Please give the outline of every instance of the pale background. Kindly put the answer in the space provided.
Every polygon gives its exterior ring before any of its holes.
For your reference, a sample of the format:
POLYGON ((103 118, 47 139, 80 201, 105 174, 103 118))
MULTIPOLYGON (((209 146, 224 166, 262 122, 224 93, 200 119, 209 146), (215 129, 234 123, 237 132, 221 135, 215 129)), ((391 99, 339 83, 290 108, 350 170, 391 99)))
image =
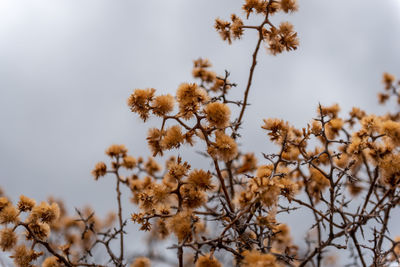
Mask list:
MULTIPOLYGON (((221 41, 213 26, 215 17, 228 18, 232 12, 240 13, 242 1, 224 0, 115 1, 97 0, 0 0, 0 185, 14 201, 21 193, 42 201, 50 195, 67 200, 68 208, 92 204, 100 215, 115 208, 114 184, 107 178, 95 183, 89 173, 96 161, 105 160, 104 151, 111 143, 125 143, 133 156, 149 156, 145 140, 147 128, 159 121, 144 124, 126 107, 126 99, 134 88, 154 87, 163 93, 173 93, 181 82, 192 81, 191 74, 192 60, 200 56, 210 58, 219 74, 225 69, 231 71, 231 80, 239 84, 232 97, 238 99, 243 92, 256 36, 252 33, 245 34, 244 40, 230 45, 221 41)), ((274 24, 286 19, 292 22, 299 34, 301 45, 297 51, 274 57, 261 51, 249 100, 251 104, 245 117, 242 144, 246 151, 271 152, 273 148, 260 128, 263 118, 278 117, 289 121, 301 128, 313 119, 318 102, 327 105, 339 102, 344 112, 348 112, 354 105, 371 112, 383 113, 384 109, 377 105, 376 95, 381 88, 381 75, 385 70, 400 77, 400 0, 301 0, 299 13, 272 18, 274 24)), ((194 154, 182 152, 194 166, 204 166, 194 154)), ((304 227, 294 228, 296 238, 302 238, 304 227)), ((131 205, 125 205, 127 214, 134 209, 131 205)), ((301 221, 301 215, 294 218, 301 221)))

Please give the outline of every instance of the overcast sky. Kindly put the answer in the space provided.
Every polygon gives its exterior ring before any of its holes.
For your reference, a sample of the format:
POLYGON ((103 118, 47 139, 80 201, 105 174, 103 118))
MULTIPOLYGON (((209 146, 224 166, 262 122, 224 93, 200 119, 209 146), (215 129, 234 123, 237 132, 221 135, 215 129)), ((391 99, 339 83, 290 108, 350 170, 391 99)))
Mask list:
MULTIPOLYGON (((231 71, 231 80, 239 85, 232 94, 234 98, 240 98, 246 80, 256 36, 252 33, 245 34, 244 40, 230 45, 221 41, 213 26, 215 17, 228 18, 232 12, 240 13, 242 1, 224 0, 148 0, 144 1, 112 0, 0 0, 0 185, 14 201, 20 193, 41 200, 51 195, 67 200, 69 208, 91 203, 101 214, 116 207, 110 178, 95 183, 89 173, 96 161, 105 160, 104 151, 112 143, 125 143, 134 156, 149 155, 145 140, 147 128, 157 121, 144 124, 126 107, 126 99, 134 88, 154 87, 163 93, 173 93, 181 82, 191 81, 192 60, 201 56, 210 58, 219 74, 225 69, 231 71)), ((251 104, 245 117, 242 144, 246 151, 269 152, 272 148, 260 127, 263 118, 272 117, 282 118, 302 127, 314 117, 318 103, 327 104, 340 103, 344 111, 348 112, 352 106, 358 106, 368 111, 381 113, 385 110, 377 105, 376 94, 381 88, 381 74, 385 71, 400 75, 400 0, 301 0, 299 13, 273 18, 274 23, 286 20, 293 22, 299 35, 301 45, 297 51, 274 57, 261 52, 255 74, 255 81, 249 100, 251 104)), ((191 166, 197 166, 198 162, 194 161, 191 166)))

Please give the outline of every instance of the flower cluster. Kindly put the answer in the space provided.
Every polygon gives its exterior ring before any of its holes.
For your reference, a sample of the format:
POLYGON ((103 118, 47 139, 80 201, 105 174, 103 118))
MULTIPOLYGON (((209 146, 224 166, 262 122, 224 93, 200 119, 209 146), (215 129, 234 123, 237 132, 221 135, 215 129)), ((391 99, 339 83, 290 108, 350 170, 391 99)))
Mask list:
POLYGON ((266 44, 268 49, 272 55, 280 54, 284 51, 296 50, 299 44, 299 40, 292 24, 288 22, 283 22, 277 27, 272 24, 269 17, 279 12, 290 13, 297 11, 298 7, 297 0, 283 0, 277 1, 255 0, 246 0, 242 8, 245 12, 248 20, 250 14, 255 13, 264 17, 264 20, 260 26, 254 26, 244 25, 242 19, 235 14, 231 14, 231 22, 225 21, 218 18, 215 22, 215 28, 219 33, 222 39, 230 44, 232 43, 232 39, 240 39, 243 35, 245 29, 254 29, 258 31, 261 38, 259 41, 264 41, 266 44))

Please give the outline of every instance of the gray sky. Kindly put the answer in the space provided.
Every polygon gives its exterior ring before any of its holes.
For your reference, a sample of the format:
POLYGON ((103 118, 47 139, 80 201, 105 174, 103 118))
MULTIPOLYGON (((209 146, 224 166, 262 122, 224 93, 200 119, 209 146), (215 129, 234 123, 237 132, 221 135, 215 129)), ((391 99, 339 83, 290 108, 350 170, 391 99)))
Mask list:
MULTIPOLYGON (((111 178, 95 182, 89 174, 96 161, 105 160, 104 151, 111 143, 125 143, 133 156, 148 155, 145 139, 147 130, 155 121, 144 124, 126 107, 126 99, 134 88, 154 87, 163 93, 173 93, 181 82, 192 81, 191 74, 192 60, 201 56, 209 58, 218 72, 228 69, 231 73, 231 81, 239 83, 232 97, 237 99, 241 96, 248 73, 250 57, 256 41, 254 33, 245 34, 244 39, 231 45, 221 41, 213 26, 215 17, 228 18, 232 12, 240 13, 242 1, 224 0, 115 1, 97 0, 0 0, 0 119, 2 127, 0 133, 0 184, 9 196, 15 199, 22 194, 42 200, 51 195, 67 199, 69 208, 90 202, 101 214, 115 207, 111 178)), ((386 70, 400 77, 400 0, 394 0, 336 0, 300 0, 300 11, 294 15, 272 18, 274 24, 286 19, 292 22, 299 34, 301 45, 297 51, 274 57, 261 52, 256 70, 254 86, 249 99, 252 104, 246 115, 242 143, 246 151, 269 152, 272 148, 260 127, 263 118, 272 117, 282 118, 302 127, 314 117, 318 102, 328 105, 338 102, 347 113, 355 105, 368 111, 381 113, 385 110, 377 105, 376 94, 381 88, 381 74, 386 70)), ((199 160, 194 160, 191 166, 197 166, 199 160)))

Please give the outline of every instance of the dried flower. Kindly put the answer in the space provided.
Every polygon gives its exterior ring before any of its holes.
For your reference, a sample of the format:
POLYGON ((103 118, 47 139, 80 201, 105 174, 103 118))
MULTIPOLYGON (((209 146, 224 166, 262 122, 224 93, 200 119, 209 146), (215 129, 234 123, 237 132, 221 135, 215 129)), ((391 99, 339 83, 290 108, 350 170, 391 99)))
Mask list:
POLYGON ((122 164, 125 168, 129 169, 133 169, 137 164, 136 159, 134 157, 130 156, 124 156, 123 159, 123 164, 122 164))
POLYGON ((155 93, 155 89, 154 88, 150 88, 148 89, 135 89, 133 94, 131 94, 127 101, 128 106, 130 107, 132 112, 138 113, 141 118, 145 121, 146 121, 149 116, 149 113, 151 109, 150 102, 151 102, 153 98, 155 93))
POLYGON ((98 180, 98 178, 103 176, 106 175, 107 171, 107 167, 105 163, 103 162, 98 162, 95 166, 95 167, 91 172, 92 175, 94 176, 95 180, 98 180))
POLYGON ((43 267, 62 267, 62 266, 57 257, 53 256, 47 258, 43 261, 42 266, 43 267))
POLYGON ((14 258, 14 264, 18 267, 29 267, 33 266, 31 262, 37 259, 43 253, 38 253, 32 250, 33 249, 29 249, 23 244, 18 246, 14 249, 13 255, 9 257, 14 258))
POLYGON ((12 205, 6 205, 0 212, 0 224, 14 223, 18 221, 18 210, 12 205))
POLYGON ((139 257, 134 260, 134 262, 129 266, 132 267, 151 267, 151 264, 149 259, 145 257, 139 257))
POLYGON ((34 207, 28 219, 29 222, 36 222, 40 220, 41 221, 45 223, 51 224, 52 223, 59 218, 60 212, 60 211, 59 207, 57 203, 52 203, 50 206, 49 204, 45 202, 41 202, 40 205, 34 207))
POLYGON ((214 126, 221 129, 226 127, 229 125, 230 113, 231 113, 229 107, 225 104, 218 102, 214 102, 207 105, 204 110, 207 119, 211 126, 214 126))
POLYGON ((222 265, 216 258, 212 258, 208 255, 204 255, 199 257, 196 263, 196 267, 222 267, 222 265))
POLYGON ((172 95, 168 94, 166 95, 156 96, 152 102, 152 112, 156 115, 161 117, 173 111, 174 105, 174 99, 172 95))
POLYGON ((280 0, 279 5, 280 3, 280 7, 285 13, 294 12, 298 10, 298 5, 297 0, 280 0))
POLYGON ((244 267, 260 267, 264 266, 273 267, 279 267, 275 256, 271 254, 264 254, 258 251, 249 251, 247 250, 242 253, 244 257, 243 262, 242 262, 244 267))
POLYGON ((194 185, 198 188, 202 190, 209 190, 213 188, 214 187, 211 183, 212 175, 210 172, 206 172, 203 170, 198 170, 196 169, 191 172, 190 173, 188 177, 188 182, 194 185))
POLYGON ((215 142, 208 150, 209 154, 218 159, 225 161, 229 161, 233 159, 237 156, 238 151, 237 150, 237 145, 233 138, 230 137, 222 132, 219 131, 215 133, 215 142))
POLYGON ((383 78, 382 82, 384 83, 386 91, 387 90, 389 90, 392 86, 396 79, 397 78, 393 75, 385 72, 384 74, 383 72, 383 78))
POLYGON ((191 84, 187 83, 183 83, 178 87, 176 95, 177 100, 179 104, 179 114, 185 119, 190 119, 193 115, 195 113, 199 110, 200 104, 204 104, 208 100, 208 96, 206 91, 200 88, 194 83, 191 84))
POLYGON ((181 131, 181 127, 179 125, 175 125, 167 129, 164 137, 161 142, 161 145, 163 149, 167 149, 168 150, 174 148, 179 148, 180 144, 184 142, 184 138, 181 131))
POLYGON ((27 197, 23 195, 21 195, 18 204, 17 203, 18 210, 22 212, 31 211, 34 206, 36 205, 36 201, 33 199, 27 197))
POLYGON ((11 249, 16 245, 17 241, 17 236, 13 230, 12 228, 5 228, 1 230, 0 231, 0 247, 3 251, 7 251, 11 249))

